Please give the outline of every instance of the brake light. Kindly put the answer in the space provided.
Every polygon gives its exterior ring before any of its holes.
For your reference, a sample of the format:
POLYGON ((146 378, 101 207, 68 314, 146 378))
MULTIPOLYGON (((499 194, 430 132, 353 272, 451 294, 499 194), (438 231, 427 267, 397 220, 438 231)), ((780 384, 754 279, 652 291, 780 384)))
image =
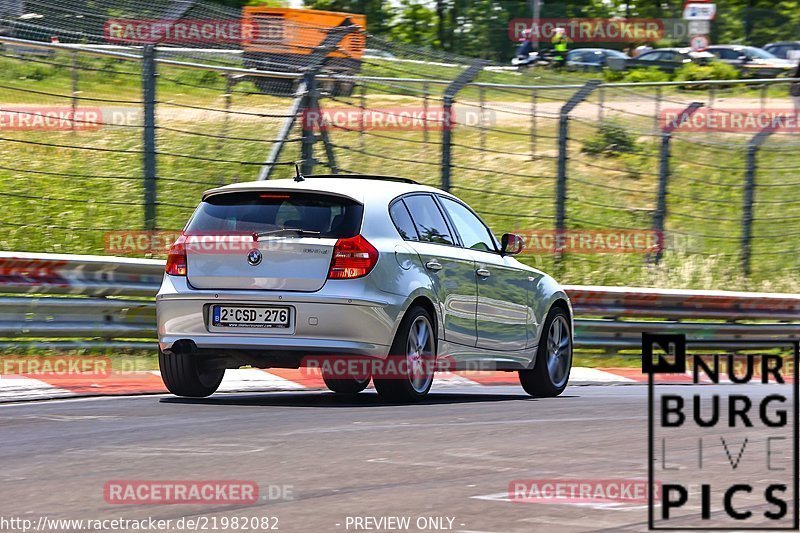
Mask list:
POLYGON ((327 279, 351 279, 363 277, 369 273, 377 262, 379 253, 361 234, 354 237, 338 239, 334 248, 332 259, 327 279))
POLYGON ((166 273, 175 276, 187 276, 187 259, 185 247, 186 237, 182 234, 170 248, 168 254, 166 264, 166 273))

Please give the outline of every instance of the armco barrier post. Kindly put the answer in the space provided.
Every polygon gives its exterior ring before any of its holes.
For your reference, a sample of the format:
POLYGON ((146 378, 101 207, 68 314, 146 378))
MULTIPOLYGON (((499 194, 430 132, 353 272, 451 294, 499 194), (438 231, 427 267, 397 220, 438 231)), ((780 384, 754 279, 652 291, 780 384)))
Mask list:
POLYGON ((753 207, 757 169, 757 156, 759 149, 770 135, 774 133, 774 127, 768 126, 751 138, 747 143, 746 162, 745 181, 743 194, 742 227, 741 258, 742 268, 743 272, 746 276, 750 275, 751 241, 752 237, 753 207))
POLYGON ((156 95, 156 73, 155 48, 153 44, 144 45, 142 53, 142 89, 144 109, 143 145, 144 151, 143 157, 144 175, 144 228, 150 232, 156 229, 156 140, 155 117, 156 95))
POLYGON ((588 97, 600 84, 600 80, 590 80, 569 99, 565 105, 561 107, 559 114, 558 151, 556 189, 556 231, 560 233, 566 229, 567 172, 568 148, 568 129, 570 112, 588 97))
POLYGON ((661 137, 659 163, 659 181, 656 205, 656 209, 653 216, 653 231, 659 236, 660 242, 659 248, 653 257, 655 263, 659 262, 663 254, 665 219, 666 221, 668 184, 670 172, 670 159, 671 155, 670 144, 673 131, 678 128, 695 112, 704 104, 697 102, 693 102, 678 115, 678 119, 672 123, 664 124, 661 128, 661 137))
POLYGON ((452 130, 455 124, 453 106, 456 94, 468 83, 475 79, 484 67, 486 63, 485 61, 475 61, 467 68, 454 80, 448 85, 444 92, 443 99, 442 149, 441 166, 441 188, 446 191, 450 191, 452 164, 452 130))

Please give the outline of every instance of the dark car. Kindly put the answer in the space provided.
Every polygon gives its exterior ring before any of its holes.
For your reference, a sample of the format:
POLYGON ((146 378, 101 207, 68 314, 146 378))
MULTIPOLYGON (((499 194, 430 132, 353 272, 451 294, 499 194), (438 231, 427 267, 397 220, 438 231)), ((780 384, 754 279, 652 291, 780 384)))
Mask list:
POLYGON ((690 63, 696 63, 704 66, 716 58, 708 52, 695 52, 688 48, 662 48, 647 52, 636 57, 626 60, 624 68, 629 69, 654 67, 666 72, 673 72, 680 68, 684 65, 690 63))
POLYGON ((795 64, 785 59, 781 59, 769 52, 753 46, 733 45, 713 45, 706 50, 722 61, 735 67, 741 71, 743 78, 771 78, 788 74, 793 70, 795 64))
POLYGON ((800 41, 786 41, 782 42, 779 42, 767 44, 763 49, 781 59, 786 59, 791 60, 796 63, 800 60, 800 41))
POLYGON ((627 54, 613 49, 595 48, 584 48, 580 49, 572 49, 567 55, 567 61, 566 65, 569 70, 597 71, 601 70, 608 65, 607 59, 612 58, 623 63, 631 58, 627 54))

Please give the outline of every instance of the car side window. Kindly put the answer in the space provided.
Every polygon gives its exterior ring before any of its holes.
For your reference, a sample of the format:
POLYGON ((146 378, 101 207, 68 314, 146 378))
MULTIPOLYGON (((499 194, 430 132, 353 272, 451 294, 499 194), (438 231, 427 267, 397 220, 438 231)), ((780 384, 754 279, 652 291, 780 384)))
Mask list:
POLYGON ((652 53, 647 53, 640 56, 637 59, 644 61, 653 61, 661 59, 663 53, 659 52, 650 52, 652 53))
POLYGON ((403 200, 407 207, 416 228, 420 241, 441 244, 453 245, 455 241, 440 210, 431 196, 426 194, 406 196, 403 200))
POLYGON ((404 200, 397 200, 389 209, 390 216, 394 224, 401 236, 404 240, 419 241, 419 237, 413 222, 403 201, 404 200))
POLYGON ((476 215, 464 205, 447 197, 439 196, 442 203, 450 217, 455 227, 463 242, 464 247, 479 251, 496 252, 494 241, 488 229, 476 215))

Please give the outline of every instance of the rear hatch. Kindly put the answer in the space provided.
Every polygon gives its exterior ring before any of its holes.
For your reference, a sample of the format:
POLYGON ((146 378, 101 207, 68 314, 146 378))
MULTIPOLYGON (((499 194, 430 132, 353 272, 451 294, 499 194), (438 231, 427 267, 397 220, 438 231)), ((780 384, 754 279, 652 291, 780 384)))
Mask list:
POLYGON ((185 230, 186 240, 187 276, 190 285, 199 289, 250 289, 300 291, 311 292, 321 289, 327 278, 333 250, 338 239, 352 237, 359 234, 364 207, 354 200, 331 194, 288 191, 249 191, 217 193, 206 198, 199 206, 185 230))

